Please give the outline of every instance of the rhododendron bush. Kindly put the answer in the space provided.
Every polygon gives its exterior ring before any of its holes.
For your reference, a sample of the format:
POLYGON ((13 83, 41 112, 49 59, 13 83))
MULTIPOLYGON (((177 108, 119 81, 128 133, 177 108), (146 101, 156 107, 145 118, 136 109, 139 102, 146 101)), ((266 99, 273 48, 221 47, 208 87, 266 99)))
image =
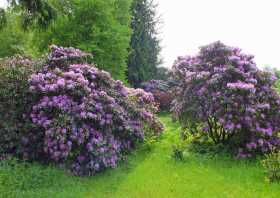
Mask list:
POLYGON ((46 63, 40 71, 31 75, 29 79, 29 89, 32 107, 26 118, 31 120, 32 126, 28 132, 27 130, 21 139, 21 148, 23 157, 27 159, 40 160, 60 164, 69 169, 76 175, 91 175, 104 169, 110 167, 116 167, 119 160, 147 136, 151 134, 155 135, 159 135, 163 129, 161 124, 157 119, 154 114, 157 110, 152 94, 147 93, 142 90, 129 89, 124 86, 121 81, 114 81, 108 73, 98 69, 93 65, 86 64, 85 61, 88 55, 79 50, 72 48, 63 48, 52 45, 51 52, 46 63))
POLYGON ((216 144, 220 143, 234 146, 234 148, 238 153, 238 157, 249 157, 257 153, 265 153, 269 151, 274 147, 278 148, 280 144, 279 134, 280 128, 280 98, 273 87, 276 78, 271 73, 259 70, 253 60, 253 56, 242 53, 240 49, 227 46, 219 42, 202 47, 196 56, 179 57, 173 67, 173 72, 174 76, 180 83, 177 88, 176 97, 174 101, 173 111, 176 118, 179 119, 185 129, 195 134, 200 133, 207 134, 216 144))
POLYGON ((162 80, 151 80, 141 84, 141 85, 145 91, 152 93, 157 103, 159 103, 160 107, 160 110, 165 110, 169 111, 170 109, 171 103, 173 99, 174 95, 173 92, 174 82, 172 81, 168 81, 166 82, 162 80))
POLYGON ((30 75, 34 72, 38 70, 37 66, 39 63, 32 61, 26 57, 16 56, 17 57, 8 58, 0 60, 0 158, 1 160, 1 155, 10 153, 14 154, 19 151, 18 146, 18 142, 20 141, 21 133, 25 127, 25 119, 23 116, 24 113, 29 110, 30 106, 30 98, 27 97, 28 93, 28 79, 30 75))

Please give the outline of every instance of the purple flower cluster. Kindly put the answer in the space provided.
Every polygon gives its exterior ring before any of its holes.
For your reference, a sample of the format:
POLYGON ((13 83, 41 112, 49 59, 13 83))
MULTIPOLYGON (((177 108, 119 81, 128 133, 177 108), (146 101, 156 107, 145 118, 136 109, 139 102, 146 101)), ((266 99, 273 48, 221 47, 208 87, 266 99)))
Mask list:
POLYGON ((158 110, 158 105, 155 100, 152 94, 144 91, 143 89, 131 89, 127 88, 129 101, 130 101, 134 104, 134 108, 138 110, 139 114, 138 115, 142 120, 146 120, 145 125, 149 132, 148 136, 158 135, 162 132, 163 128, 163 126, 156 117, 155 114, 158 110))
POLYGON ((150 92, 151 92, 156 89, 161 85, 163 81, 161 80, 151 80, 146 82, 145 82, 141 84, 141 85, 145 91, 150 92))
POLYGON ((240 90, 251 91, 253 93, 256 91, 255 88, 254 84, 241 82, 239 81, 240 82, 232 83, 227 83, 227 88, 229 88, 235 90, 240 90))
MULTIPOLYGON (((149 125, 149 131, 157 135, 162 131, 162 125, 157 119, 154 114, 156 110, 153 95, 140 90, 136 90, 127 88, 119 81, 114 81, 107 72, 99 70, 91 65, 75 62, 75 64, 71 61, 74 56, 77 60, 85 54, 79 50, 72 48, 63 48, 54 46, 51 53, 48 57, 49 61, 40 72, 32 75, 29 80, 29 90, 33 95, 34 98, 32 110, 30 114, 31 121, 38 129, 40 137, 36 139, 43 144, 42 151, 33 151, 42 153, 44 158, 57 163, 64 164, 71 169, 74 174, 79 175, 90 175, 103 170, 109 167, 114 168, 123 155, 135 147, 137 142, 143 141, 147 132, 145 127, 149 125)), ((31 152, 30 155, 35 156, 31 152)))
POLYGON ((50 48, 52 51, 53 52, 49 54, 48 59, 50 62, 55 61, 63 60, 67 60, 71 59, 76 58, 78 59, 83 57, 90 56, 90 54, 84 52, 78 49, 72 48, 74 47, 65 48, 54 45, 51 45, 50 48))
MULTIPOLYGON (((139 104, 144 105, 148 104, 152 104, 152 107, 156 106, 155 105, 155 103, 153 95, 150 93, 146 92, 142 89, 138 89, 140 88, 136 89, 128 89, 129 95, 130 97, 134 97, 136 99, 139 104)), ((157 109, 154 110, 157 111, 157 109)))
POLYGON ((193 57, 187 56, 178 58, 173 67, 174 78, 180 82, 177 90, 173 108, 174 115, 181 121, 184 127, 193 126, 202 126, 207 129, 207 135, 211 137, 215 143, 233 144, 240 146, 236 149, 239 157, 246 157, 251 156, 257 152, 264 153, 269 151, 274 147, 279 147, 280 141, 278 134, 280 130, 280 97, 273 88, 275 78, 268 72, 259 70, 253 60, 253 56, 242 53, 240 49, 226 46, 220 42, 216 42, 207 46, 201 48, 199 54, 193 57))
POLYGON ((8 59, 4 60, 5 63, 3 64, 8 65, 11 67, 16 67, 20 65, 22 66, 29 67, 33 67, 35 63, 31 60, 29 58, 18 55, 19 56, 15 56, 8 59))

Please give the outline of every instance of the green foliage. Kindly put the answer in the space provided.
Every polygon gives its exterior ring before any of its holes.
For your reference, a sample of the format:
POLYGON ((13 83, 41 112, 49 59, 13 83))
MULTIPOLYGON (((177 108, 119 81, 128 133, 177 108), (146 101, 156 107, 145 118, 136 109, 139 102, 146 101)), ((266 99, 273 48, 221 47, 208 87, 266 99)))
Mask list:
POLYGON ((133 31, 132 37, 130 43, 131 51, 128 60, 128 77, 129 83, 135 87, 139 87, 142 82, 150 80, 154 78, 157 72, 157 66, 160 64, 159 55, 161 49, 159 44, 160 42, 158 36, 158 26, 159 20, 157 17, 156 10, 157 6, 154 4, 153 0, 134 0, 132 6, 132 16, 131 27, 133 31))
POLYGON ((156 142, 158 141, 158 137, 156 136, 147 136, 149 137, 145 137, 144 142, 144 146, 142 147, 148 151, 151 151, 154 147, 156 142))
POLYGON ((4 26, 3 24, 3 28, 0 28, 0 57, 4 57, 11 56, 15 54, 23 54, 24 52, 24 47, 27 43, 27 34, 26 34, 21 30, 19 17, 14 14, 13 13, 9 11, 5 13, 5 18, 6 16, 7 24, 4 26))
POLYGON ((184 147, 180 144, 174 144, 172 147, 172 156, 175 160, 179 161, 183 161, 184 159, 184 147))
POLYGON ((6 14, 4 9, 0 8, 0 30, 4 28, 6 26, 7 22, 6 14))
POLYGON ((81 0, 63 0, 59 1, 51 0, 46 1, 38 0, 22 0, 20 1, 10 1, 9 9, 0 11, 0 34, 0 57, 11 56, 15 54, 31 54, 34 58, 44 53, 50 44, 54 44, 77 47, 94 54, 94 61, 98 67, 111 73, 114 78, 126 81, 127 59, 131 32, 130 25, 130 19, 131 15, 130 10, 131 0, 106 0, 108 1, 96 0, 83 1, 81 0))
POLYGON ((275 86, 276 84, 276 88, 280 94, 280 70, 275 69, 275 73, 278 80, 277 79, 275 86))
POLYGON ((187 145, 189 151, 200 157, 212 159, 214 158, 218 158, 220 156, 227 157, 225 158, 233 159, 233 156, 232 149, 229 144, 227 146, 220 144, 214 144, 209 138, 204 136, 199 136, 201 137, 195 137, 189 142, 188 147, 187 145))
POLYGON ((45 31, 37 31, 33 41, 38 44, 40 52, 44 52, 48 45, 53 44, 64 46, 72 46, 94 54, 94 61, 98 67, 111 73, 114 78, 124 80, 126 79, 125 74, 127 68, 126 61, 128 54, 130 35, 130 30, 129 26, 130 20, 130 14, 129 10, 130 4, 130 0, 90 0, 86 1, 78 0, 70 0, 70 8, 66 8, 58 4, 54 4, 58 9, 62 8, 63 12, 68 9, 69 13, 68 14, 59 16, 54 24, 45 31))
POLYGON ((158 67, 157 70, 156 75, 155 73, 154 79, 158 80, 162 80, 167 81, 169 80, 171 76, 171 72, 170 69, 169 69, 165 67, 158 67))
POLYGON ((267 175, 267 179, 271 182, 280 181, 280 151, 274 151, 269 154, 265 155, 265 159, 262 162, 263 165, 266 171, 267 175))
POLYGON ((276 90, 280 93, 280 70, 276 68, 273 68, 269 66, 267 66, 263 69, 266 71, 270 72, 274 74, 276 78, 275 86, 276 90))
POLYGON ((49 26, 51 22, 55 20, 57 16, 57 10, 55 10, 53 6, 46 0, 8 0, 10 8, 20 16, 21 20, 21 25, 24 30, 25 28, 25 30, 33 25, 40 28, 44 29, 48 27, 49 26))

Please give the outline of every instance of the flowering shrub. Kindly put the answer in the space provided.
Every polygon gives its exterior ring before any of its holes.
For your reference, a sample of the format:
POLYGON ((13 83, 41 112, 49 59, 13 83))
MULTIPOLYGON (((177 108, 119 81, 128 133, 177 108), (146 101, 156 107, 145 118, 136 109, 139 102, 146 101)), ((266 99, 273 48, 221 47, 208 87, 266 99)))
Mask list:
POLYGON ((0 60, 0 125, 0 160, 2 154, 14 154, 19 151, 19 144, 21 137, 23 131, 25 127, 25 119, 23 115, 30 107, 30 101, 27 96, 28 96, 28 79, 31 74, 37 70, 37 64, 39 63, 34 62, 27 58, 19 56, 11 58, 0 60))
POLYGON ((160 135, 161 131, 163 130, 163 126, 155 116, 154 114, 158 111, 158 106, 152 94, 144 91, 143 89, 128 89, 127 87, 128 91, 128 95, 129 101, 131 101, 136 109, 140 112, 140 117, 145 120, 145 124, 144 125, 147 137, 154 137, 160 135))
POLYGON ((173 93, 172 89, 173 85, 171 83, 162 81, 163 80, 152 80, 142 83, 142 86, 145 91, 152 93, 155 98, 156 102, 158 102, 161 110, 169 110, 174 96, 173 97, 173 93))
POLYGON ((278 134, 280 125, 280 97, 273 88, 275 77, 268 72, 260 71, 256 66, 253 60, 253 56, 242 53, 240 49, 226 46, 220 42, 216 42, 207 46, 201 48, 199 54, 194 56, 179 57, 173 67, 174 76, 180 83, 177 88, 176 97, 173 108, 174 116, 179 119, 183 126, 195 134, 202 132, 210 137, 216 144, 221 143, 234 146, 232 147, 238 151, 238 157, 249 157, 258 152, 262 153, 266 153, 273 147, 278 147, 280 143, 278 134))
POLYGON ((153 106, 154 102, 153 96, 141 90, 128 89, 119 81, 114 81, 107 72, 99 70, 94 66, 83 63, 87 55, 81 51, 73 48, 61 48, 56 46, 52 46, 52 51, 48 57, 47 63, 41 71, 32 75, 29 80, 29 89, 34 98, 33 105, 30 115, 33 124, 37 129, 26 135, 23 142, 25 147, 24 156, 28 158, 39 158, 57 163, 62 164, 70 168, 73 173, 77 175, 90 175, 103 170, 109 167, 116 167, 117 163, 123 155, 135 147, 137 143, 143 141, 147 132, 146 129, 149 128, 149 133, 159 135, 162 130, 162 125, 153 114, 157 109, 153 106))

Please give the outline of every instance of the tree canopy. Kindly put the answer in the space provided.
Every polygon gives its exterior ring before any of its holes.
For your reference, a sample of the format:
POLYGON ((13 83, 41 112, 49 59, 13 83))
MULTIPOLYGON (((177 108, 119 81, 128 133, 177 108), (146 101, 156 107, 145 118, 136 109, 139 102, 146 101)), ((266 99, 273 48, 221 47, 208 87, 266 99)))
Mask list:
POLYGON ((128 62, 128 77, 129 83, 135 87, 139 87, 142 82, 152 79, 156 75, 157 71, 157 67, 160 63, 159 54, 161 49, 160 46, 160 41, 158 37, 158 27, 159 19, 156 12, 157 5, 151 0, 134 0, 132 4, 132 16, 131 27, 133 31, 130 43, 131 50, 129 55, 128 62))
MULTIPOLYGON (((50 23, 56 19, 57 15, 57 10, 46 0, 7 0, 8 4, 8 7, 18 13, 21 17, 21 24, 24 29, 26 29, 32 25, 36 25, 41 28, 45 28, 49 26, 50 23)), ((0 11, 0 24, 6 21, 4 13, 6 11, 3 9, 1 10, 0 11)))
POLYGON ((105 1, 101 0, 90 0, 86 1, 76 0, 70 0, 70 11, 66 15, 62 15, 58 17, 54 24, 53 24, 45 31, 36 31, 35 41, 38 45, 40 51, 44 51, 48 45, 53 44, 64 46, 71 46, 79 48, 93 54, 96 63, 98 67, 110 72, 114 78, 124 80, 126 79, 125 74, 127 66, 126 61, 128 54, 130 35, 130 29, 129 25, 130 21, 130 14, 129 10, 130 4, 130 0, 109 0, 105 1))

